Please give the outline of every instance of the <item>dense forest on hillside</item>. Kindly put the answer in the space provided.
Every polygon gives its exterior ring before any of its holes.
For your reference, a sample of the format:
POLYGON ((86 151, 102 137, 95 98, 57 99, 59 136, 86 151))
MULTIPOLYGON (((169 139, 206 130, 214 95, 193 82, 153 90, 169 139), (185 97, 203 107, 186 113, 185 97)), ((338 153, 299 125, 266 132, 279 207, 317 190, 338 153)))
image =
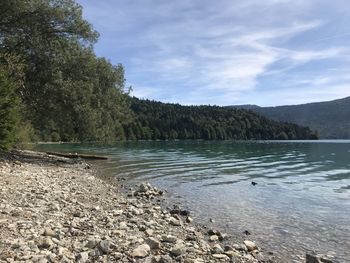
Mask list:
POLYGON ((241 109, 233 109, 215 106, 182 106, 178 104, 170 104, 147 100, 142 100, 135 98, 131 98, 131 108, 136 116, 136 120, 125 128, 126 139, 193 139, 222 140, 233 139, 237 140, 256 139, 315 139, 316 135, 308 128, 303 127, 293 124, 273 121, 252 112, 241 109))
POLYGON ((329 139, 350 139, 350 97, 331 101, 288 106, 268 107, 260 107, 253 105, 249 105, 235 106, 242 108, 251 110, 272 119, 279 121, 286 121, 309 127, 314 130, 317 130, 320 138, 329 139))
POLYGON ((16 143, 35 141, 70 141, 89 142, 93 141, 112 142, 117 140, 152 139, 297 139, 314 137, 310 130, 295 125, 275 122, 246 111, 205 106, 190 107, 146 101, 130 98, 125 82, 123 65, 113 65, 106 58, 96 57, 93 47, 98 38, 98 34, 82 16, 82 7, 73 0, 1 0, 0 5, 1 14, 0 19, 0 149, 9 149, 16 143))

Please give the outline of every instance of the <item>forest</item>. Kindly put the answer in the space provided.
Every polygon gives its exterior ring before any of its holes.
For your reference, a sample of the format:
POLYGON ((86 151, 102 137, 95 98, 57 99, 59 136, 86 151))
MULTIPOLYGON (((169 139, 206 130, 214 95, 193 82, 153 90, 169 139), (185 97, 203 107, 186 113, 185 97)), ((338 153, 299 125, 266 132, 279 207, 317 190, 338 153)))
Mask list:
POLYGON ((238 140, 259 140, 276 139, 280 140, 293 139, 316 139, 317 135, 308 128, 289 123, 277 122, 247 110, 215 106, 184 106, 177 104, 172 104, 146 100, 141 100, 134 97, 131 100, 131 109, 135 116, 134 121, 125 127, 125 135, 127 140, 140 140, 159 139, 163 140, 172 139, 194 139, 217 140, 227 140, 231 139, 238 140))
POLYGON ((121 64, 113 65, 108 59, 95 56, 94 47, 99 35, 88 21, 84 20, 82 14, 82 7, 73 0, 1 0, 0 5, 1 14, 0 19, 0 148, 9 150, 12 146, 34 141, 98 142, 112 142, 118 140, 164 139, 306 139, 318 137, 310 129, 291 124, 272 121, 246 110, 228 109, 212 106, 195 106, 187 107, 174 104, 166 104, 133 98, 129 97, 129 88, 125 85, 124 69, 121 64))

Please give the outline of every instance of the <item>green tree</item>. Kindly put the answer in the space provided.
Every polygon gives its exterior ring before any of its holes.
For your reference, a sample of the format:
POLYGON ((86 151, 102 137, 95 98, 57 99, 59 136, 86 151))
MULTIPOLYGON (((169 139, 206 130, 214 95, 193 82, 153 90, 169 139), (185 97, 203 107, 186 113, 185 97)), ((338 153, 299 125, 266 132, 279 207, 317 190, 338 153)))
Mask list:
POLYGON ((15 92, 16 87, 13 81, 9 77, 7 71, 0 67, 0 149, 4 149, 6 150, 10 149, 16 140, 16 134, 15 134, 19 120, 19 100, 15 92))
POLYGON ((129 106, 126 101, 127 93, 123 91, 125 87, 124 70, 121 65, 114 66, 105 59, 96 57, 92 48, 97 39, 98 35, 87 21, 82 18, 82 8, 73 0, 5 0, 0 2, 0 9, 2 13, 0 17, 0 48, 2 53, 14 55, 20 59, 20 63, 24 64, 24 84, 19 87, 17 91, 23 103, 23 110, 24 118, 32 123, 39 137, 44 140, 55 141, 59 140, 70 141, 110 141, 124 137, 116 123, 122 123, 130 117, 129 106))

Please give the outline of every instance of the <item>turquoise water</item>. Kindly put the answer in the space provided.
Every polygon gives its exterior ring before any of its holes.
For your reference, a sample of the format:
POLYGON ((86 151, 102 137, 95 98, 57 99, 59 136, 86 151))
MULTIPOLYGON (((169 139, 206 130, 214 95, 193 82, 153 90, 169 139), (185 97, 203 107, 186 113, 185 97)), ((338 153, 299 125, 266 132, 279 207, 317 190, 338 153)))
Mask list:
POLYGON ((58 145, 39 145, 38 149, 96 153, 110 156, 109 161, 97 163, 105 173, 112 177, 126 177, 131 184, 143 181, 149 181, 153 184, 168 190, 171 202, 179 202, 194 212, 198 220, 205 223, 211 218, 216 219, 214 224, 239 239, 245 238, 242 233, 247 230, 253 234, 248 238, 261 244, 265 250, 275 252, 287 262, 301 262, 306 252, 335 252, 337 262, 350 262, 350 141, 264 141, 258 142, 204 141, 176 141, 162 142, 123 142, 111 146, 77 145, 66 144, 58 145), (257 182, 255 186, 250 183, 257 182))

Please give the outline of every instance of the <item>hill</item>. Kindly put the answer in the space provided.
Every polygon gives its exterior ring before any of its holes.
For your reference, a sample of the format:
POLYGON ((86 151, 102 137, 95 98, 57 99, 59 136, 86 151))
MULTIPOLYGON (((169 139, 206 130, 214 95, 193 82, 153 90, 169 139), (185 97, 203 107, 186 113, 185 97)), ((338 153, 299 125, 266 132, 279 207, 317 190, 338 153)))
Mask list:
POLYGON ((254 105, 246 105, 232 106, 238 108, 248 109, 250 110, 277 121, 282 121, 294 123, 301 125, 310 127, 313 130, 317 130, 320 138, 327 139, 350 139, 350 97, 330 101, 297 105, 270 107, 261 107, 254 105))
POLYGON ((134 115, 134 120, 124 127, 125 135, 127 140, 144 139, 194 139, 217 140, 234 139, 238 140, 255 139, 314 139, 315 135, 309 128, 303 127, 297 125, 274 121, 247 110, 243 109, 232 108, 213 106, 184 106, 177 104, 172 104, 134 98, 130 98, 130 105, 134 115))

